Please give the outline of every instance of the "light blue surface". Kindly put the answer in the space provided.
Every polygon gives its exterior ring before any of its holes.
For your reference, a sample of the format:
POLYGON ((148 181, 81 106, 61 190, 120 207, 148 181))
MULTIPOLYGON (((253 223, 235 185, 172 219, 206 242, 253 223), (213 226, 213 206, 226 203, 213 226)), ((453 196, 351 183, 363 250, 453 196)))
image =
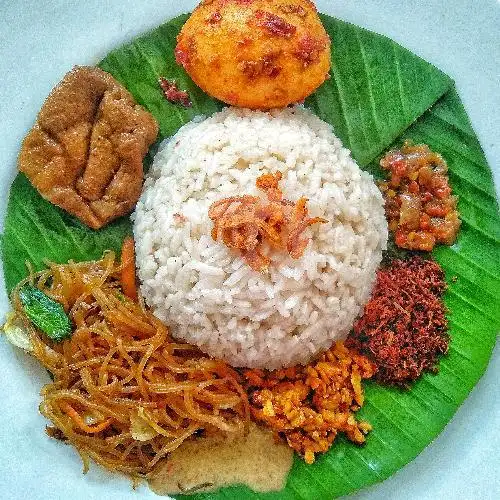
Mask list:
MULTIPOLYGON (((36 113, 52 86, 75 64, 94 64, 115 46, 177 14, 192 9, 196 1, 157 0, 149 3, 126 0, 53 1, 15 0, 11 2, 0 0, 0 213, 4 214, 8 188, 15 173, 17 152, 21 139, 32 124, 36 113)), ((500 4, 494 0, 325 0, 317 2, 319 10, 387 35, 440 68, 454 79, 495 175, 498 194, 500 178, 500 4)), ((86 477, 82 476, 80 459, 73 450, 46 438, 42 430, 46 422, 37 412, 40 382, 48 378, 35 362, 0 341, 0 402, 0 499, 133 499, 158 498, 145 487, 132 492, 129 481, 116 476, 110 476, 94 466, 86 477)), ((498 345, 486 374, 442 434, 416 460, 385 482, 355 495, 358 500, 393 499, 458 499, 500 499, 500 423, 499 400, 500 353, 498 345)), ((6 311, 7 303, 0 278, 0 315, 6 311)))

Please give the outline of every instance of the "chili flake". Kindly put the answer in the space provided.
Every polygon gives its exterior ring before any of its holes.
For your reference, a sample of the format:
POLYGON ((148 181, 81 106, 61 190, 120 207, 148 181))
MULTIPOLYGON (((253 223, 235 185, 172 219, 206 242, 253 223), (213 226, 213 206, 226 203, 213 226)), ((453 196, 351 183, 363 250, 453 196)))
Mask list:
POLYGON ((270 12, 259 10, 255 11, 255 18, 256 16, 258 26, 265 29, 268 33, 274 36, 281 37, 289 38, 295 33, 297 28, 293 25, 287 22, 282 18, 270 12))
POLYGON ((294 56, 301 61, 304 67, 308 66, 319 61, 322 53, 329 44, 329 39, 326 37, 314 37, 308 34, 305 34, 299 39, 296 51, 294 52, 294 56))
POLYGON ((162 90, 164 95, 169 102, 176 103, 180 104, 186 107, 191 107, 192 105, 189 95, 186 91, 179 90, 175 81, 170 81, 163 77, 159 79, 159 84, 162 90))

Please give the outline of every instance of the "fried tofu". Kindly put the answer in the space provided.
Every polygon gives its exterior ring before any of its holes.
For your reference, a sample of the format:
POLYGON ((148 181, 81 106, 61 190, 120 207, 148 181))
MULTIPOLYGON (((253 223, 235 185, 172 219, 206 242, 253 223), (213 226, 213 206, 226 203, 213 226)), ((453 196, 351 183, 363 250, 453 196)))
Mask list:
POLYGON ((143 159, 158 133, 158 126, 155 118, 135 101, 130 93, 109 74, 95 67, 77 67, 64 76, 63 80, 53 89, 40 110, 35 124, 23 141, 18 161, 19 168, 44 198, 77 217, 85 224, 94 229, 99 229, 114 219, 130 212, 134 207, 141 192, 143 177, 143 159))

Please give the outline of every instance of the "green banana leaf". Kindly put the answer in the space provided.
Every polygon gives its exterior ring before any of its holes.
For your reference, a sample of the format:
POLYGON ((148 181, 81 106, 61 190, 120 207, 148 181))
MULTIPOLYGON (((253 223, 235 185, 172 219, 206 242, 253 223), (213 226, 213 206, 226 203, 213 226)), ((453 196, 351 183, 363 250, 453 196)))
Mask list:
MULTIPOLYGON (((296 458, 285 489, 279 493, 257 494, 244 487, 226 488, 216 493, 194 495, 195 499, 331 499, 385 479, 411 460, 438 435, 484 372, 500 327, 500 224, 492 177, 483 153, 450 78, 434 67, 387 38, 328 16, 321 18, 333 42, 331 78, 306 101, 306 105, 334 127, 336 132, 361 166, 377 176, 381 174, 378 161, 383 152, 407 139, 428 144, 448 161, 453 192, 458 195, 462 226, 458 240, 452 247, 438 247, 433 254, 445 270, 449 286, 446 296, 452 338, 449 355, 442 358, 438 375, 425 375, 408 391, 382 387, 372 382, 366 383, 366 403, 359 414, 375 426, 364 447, 356 447, 340 437, 329 451, 310 466, 296 458)), ((27 274, 25 260, 42 269, 45 259, 57 261, 97 259, 105 249, 119 250, 123 237, 131 231, 130 219, 123 218, 99 231, 92 231, 61 210, 42 199, 23 175, 19 174, 11 187, 2 245, 2 257, 6 285, 9 291, 27 274)), ((222 107, 221 103, 204 94, 175 62, 173 52, 176 36, 187 16, 180 16, 130 43, 111 52, 99 65, 112 74, 160 121, 160 139, 175 133, 179 127, 199 114, 210 114, 222 107), (185 108, 169 103, 163 96, 158 84, 159 77, 175 79, 180 87, 190 93, 193 107, 185 108)))

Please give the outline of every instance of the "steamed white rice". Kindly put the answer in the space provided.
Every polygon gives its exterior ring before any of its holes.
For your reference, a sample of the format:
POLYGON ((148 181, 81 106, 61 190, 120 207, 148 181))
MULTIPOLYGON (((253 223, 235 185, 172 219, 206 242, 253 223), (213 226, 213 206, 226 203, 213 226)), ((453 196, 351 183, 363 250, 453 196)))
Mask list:
POLYGON ((369 297, 387 240, 387 228, 382 197, 371 176, 360 170, 329 125, 301 106, 267 113, 229 108, 204 120, 196 120, 181 128, 176 135, 163 143, 155 158, 134 216, 134 232, 141 292, 156 316, 168 324, 174 336, 196 345, 211 356, 221 358, 234 366, 258 367, 271 369, 309 361, 317 353, 330 347, 333 341, 345 338, 369 297), (254 185, 261 173, 279 171, 284 175, 280 185, 286 199, 295 201, 304 196, 309 198, 309 215, 325 217, 329 223, 313 225, 308 231, 312 238, 302 258, 296 260, 284 253, 271 253, 272 263, 267 274, 253 271, 236 252, 211 238, 212 223, 207 214, 212 202, 232 195, 261 194, 254 185))

